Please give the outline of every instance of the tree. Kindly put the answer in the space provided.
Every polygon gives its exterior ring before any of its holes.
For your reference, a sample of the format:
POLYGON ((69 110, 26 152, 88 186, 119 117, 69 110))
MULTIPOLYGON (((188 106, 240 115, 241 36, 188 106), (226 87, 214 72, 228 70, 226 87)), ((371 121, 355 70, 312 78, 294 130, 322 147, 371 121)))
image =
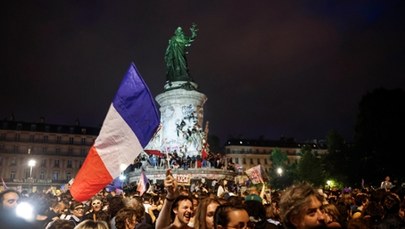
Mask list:
POLYGON ((311 148, 309 147, 311 146, 304 146, 302 149, 302 156, 299 161, 298 164, 298 175, 300 180, 304 180, 309 182, 317 186, 320 186, 324 184, 324 177, 320 158, 319 158, 313 153, 311 148))
POLYGON ((355 136, 354 140, 355 146, 355 152, 350 159, 357 163, 356 172, 352 174, 353 178, 359 181, 363 178, 368 182, 376 184, 386 176, 389 175, 395 179, 397 177, 405 177, 405 171, 402 167, 403 162, 402 157, 403 146, 402 142, 405 138, 405 92, 401 89, 387 90, 389 89, 379 88, 363 96, 359 104, 359 114, 358 112, 355 128, 355 136))
POLYGON ((322 161, 323 169, 327 178, 332 178, 342 183, 348 183, 348 177, 351 174, 347 174, 349 161, 348 148, 343 137, 335 130, 331 130, 326 137, 327 141, 328 153, 322 157, 322 161))
POLYGON ((284 187, 288 185, 286 182, 286 178, 287 176, 286 171, 288 171, 288 158, 287 154, 283 153, 279 148, 276 148, 272 150, 270 157, 271 163, 272 161, 272 166, 270 172, 270 183, 274 188, 279 189, 284 187), (279 170, 279 169, 281 169, 281 174, 279 170))
POLYGON ((270 158, 272 162, 273 167, 285 167, 288 163, 288 158, 287 154, 283 153, 279 148, 275 148, 274 150, 273 148, 270 158))

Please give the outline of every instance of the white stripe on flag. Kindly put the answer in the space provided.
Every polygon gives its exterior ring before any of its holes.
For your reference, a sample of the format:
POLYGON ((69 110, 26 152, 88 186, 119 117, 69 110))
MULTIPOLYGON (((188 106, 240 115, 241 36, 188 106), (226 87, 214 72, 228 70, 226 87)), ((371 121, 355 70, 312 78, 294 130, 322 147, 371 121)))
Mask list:
POLYGON ((135 134, 112 105, 111 105, 101 131, 98 137, 95 142, 95 147, 110 174, 114 178, 120 175, 121 171, 120 169, 120 165, 123 164, 127 166, 133 163, 135 158, 143 149, 138 139, 135 134))

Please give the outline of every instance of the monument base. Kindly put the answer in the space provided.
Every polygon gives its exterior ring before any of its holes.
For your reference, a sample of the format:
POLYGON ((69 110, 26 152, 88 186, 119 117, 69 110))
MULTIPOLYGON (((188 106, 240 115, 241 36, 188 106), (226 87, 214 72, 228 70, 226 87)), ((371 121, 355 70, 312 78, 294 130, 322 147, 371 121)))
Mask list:
MULTIPOLYGON (((190 185, 192 180, 216 180, 218 181, 224 179, 230 181, 234 181, 239 174, 238 172, 227 170, 212 168, 190 168, 186 169, 180 168, 175 169, 171 169, 171 172, 176 179, 177 179, 178 185, 190 185)), ((158 183, 163 182, 166 176, 167 169, 149 167, 147 170, 144 170, 145 176, 153 183, 158 183)), ((138 183, 142 169, 140 168, 128 173, 128 183, 138 183)))

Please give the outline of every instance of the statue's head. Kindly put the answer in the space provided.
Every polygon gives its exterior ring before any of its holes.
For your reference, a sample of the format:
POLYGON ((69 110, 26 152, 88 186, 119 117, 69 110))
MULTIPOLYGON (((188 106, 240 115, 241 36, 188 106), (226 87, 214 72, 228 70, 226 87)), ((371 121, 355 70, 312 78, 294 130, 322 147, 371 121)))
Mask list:
POLYGON ((182 35, 183 33, 182 29, 183 28, 179 27, 175 30, 175 35, 182 35))

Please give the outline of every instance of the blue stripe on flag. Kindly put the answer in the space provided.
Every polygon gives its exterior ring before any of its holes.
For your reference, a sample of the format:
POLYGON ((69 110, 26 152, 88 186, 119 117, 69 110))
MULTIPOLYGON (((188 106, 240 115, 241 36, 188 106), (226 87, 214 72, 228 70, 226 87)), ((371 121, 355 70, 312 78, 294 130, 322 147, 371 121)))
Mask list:
POLYGON ((126 74, 117 92, 113 101, 113 105, 135 134, 143 147, 145 147, 153 136, 160 121, 159 113, 155 105, 154 101, 148 88, 138 72, 134 63, 132 63, 126 74))

